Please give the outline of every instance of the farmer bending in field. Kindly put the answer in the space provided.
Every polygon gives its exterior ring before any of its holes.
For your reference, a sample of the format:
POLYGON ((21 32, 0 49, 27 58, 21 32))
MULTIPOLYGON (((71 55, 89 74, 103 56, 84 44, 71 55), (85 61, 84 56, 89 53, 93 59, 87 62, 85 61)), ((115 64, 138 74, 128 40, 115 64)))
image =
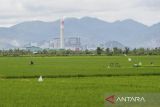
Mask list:
POLYGON ((35 63, 32 61, 30 61, 30 65, 33 65, 35 63))

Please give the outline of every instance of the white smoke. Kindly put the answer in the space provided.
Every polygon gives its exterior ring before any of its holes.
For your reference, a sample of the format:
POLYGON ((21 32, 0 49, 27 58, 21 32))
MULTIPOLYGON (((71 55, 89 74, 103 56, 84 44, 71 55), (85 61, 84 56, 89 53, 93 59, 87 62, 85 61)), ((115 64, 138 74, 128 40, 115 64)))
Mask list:
POLYGON ((17 40, 13 39, 14 40, 1 38, 0 41, 0 46, 1 48, 5 48, 9 46, 10 47, 16 48, 15 47, 17 48, 21 46, 19 42, 17 40))
POLYGON ((153 39, 149 42, 147 43, 149 44, 147 44, 149 48, 153 48, 160 47, 160 40, 158 39, 153 39))
POLYGON ((17 40, 13 40, 9 43, 12 45, 16 47, 20 47, 20 44, 17 40))

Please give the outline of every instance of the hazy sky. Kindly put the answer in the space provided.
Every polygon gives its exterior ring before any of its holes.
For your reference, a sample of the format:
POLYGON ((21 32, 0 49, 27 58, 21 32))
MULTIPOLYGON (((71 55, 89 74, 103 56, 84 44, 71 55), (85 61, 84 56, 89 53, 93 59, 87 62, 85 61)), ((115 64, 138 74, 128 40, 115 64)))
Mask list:
POLYGON ((123 20, 129 18, 136 20, 143 23, 147 25, 151 25, 160 22, 160 0, 0 0, 0 26, 8 26, 24 21, 36 20, 49 21, 53 21, 63 16, 68 17, 77 17, 79 18, 85 16, 97 17, 97 18, 105 20, 111 22, 118 20, 123 20))

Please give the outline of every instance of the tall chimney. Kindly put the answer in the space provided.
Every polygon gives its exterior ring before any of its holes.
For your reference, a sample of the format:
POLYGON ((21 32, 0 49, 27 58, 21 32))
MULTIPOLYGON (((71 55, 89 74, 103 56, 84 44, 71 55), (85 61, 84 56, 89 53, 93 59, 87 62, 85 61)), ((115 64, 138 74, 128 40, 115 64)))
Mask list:
POLYGON ((64 19, 63 17, 60 21, 60 48, 63 49, 64 47, 64 19))

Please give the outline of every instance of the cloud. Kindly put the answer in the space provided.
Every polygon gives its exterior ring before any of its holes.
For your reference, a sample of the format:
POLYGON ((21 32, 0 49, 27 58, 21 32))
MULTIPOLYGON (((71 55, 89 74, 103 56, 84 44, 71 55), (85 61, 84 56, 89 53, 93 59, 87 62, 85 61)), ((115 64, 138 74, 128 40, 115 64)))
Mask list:
POLYGON ((142 0, 139 4, 141 3, 141 5, 150 9, 154 9, 155 10, 160 11, 160 0, 143 0, 143 3, 142 0))
POLYGON ((159 21, 160 21, 160 0, 1 0, 0 3, 0 26, 6 25, 6 26, 15 24, 23 21, 32 20, 37 20, 52 21, 57 19, 63 16, 70 17, 74 17, 93 16, 108 21, 123 20, 127 18, 131 18, 142 22, 143 23, 150 25, 159 21))
POLYGON ((16 40, 7 39, 1 38, 0 40, 0 44, 3 45, 8 45, 16 47, 20 47, 20 43, 16 40))

